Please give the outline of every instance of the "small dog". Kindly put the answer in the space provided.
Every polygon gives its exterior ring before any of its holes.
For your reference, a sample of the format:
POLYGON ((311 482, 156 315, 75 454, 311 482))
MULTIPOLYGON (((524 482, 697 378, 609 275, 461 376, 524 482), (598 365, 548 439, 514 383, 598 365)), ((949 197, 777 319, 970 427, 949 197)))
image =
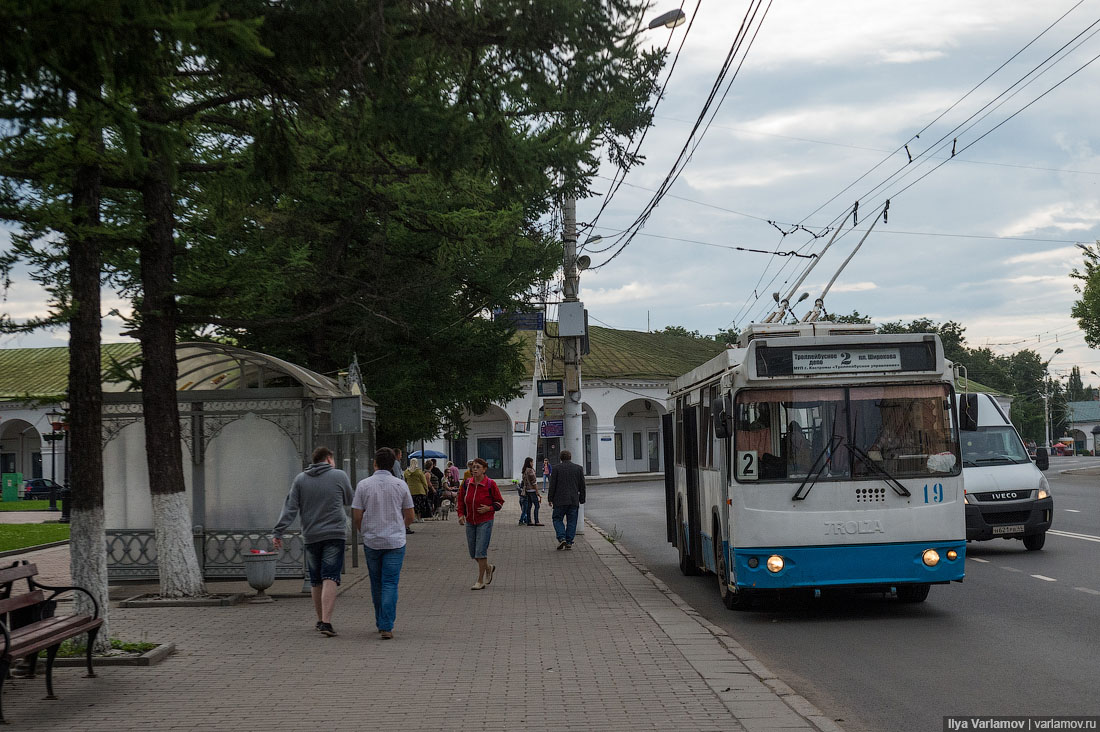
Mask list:
POLYGON ((453 508, 453 502, 449 499, 444 499, 437 510, 435 516, 438 520, 442 520, 444 521, 449 520, 449 515, 453 508))

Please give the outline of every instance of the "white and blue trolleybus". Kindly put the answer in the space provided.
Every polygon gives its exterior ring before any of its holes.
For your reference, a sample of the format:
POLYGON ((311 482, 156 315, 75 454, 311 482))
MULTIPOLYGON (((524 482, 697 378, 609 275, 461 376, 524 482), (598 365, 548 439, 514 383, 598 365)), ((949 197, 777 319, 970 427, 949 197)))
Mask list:
POLYGON ((875 334, 871 325, 806 322, 751 324, 735 346, 671 383, 667 414, 663 418, 668 540, 678 548, 681 572, 691 575, 702 570, 716 574, 721 597, 729 609, 746 609, 755 594, 772 591, 841 588, 895 593, 902 602, 921 602, 927 597, 931 585, 963 580, 966 534, 958 430, 951 364, 945 360, 940 340, 935 334, 875 334))

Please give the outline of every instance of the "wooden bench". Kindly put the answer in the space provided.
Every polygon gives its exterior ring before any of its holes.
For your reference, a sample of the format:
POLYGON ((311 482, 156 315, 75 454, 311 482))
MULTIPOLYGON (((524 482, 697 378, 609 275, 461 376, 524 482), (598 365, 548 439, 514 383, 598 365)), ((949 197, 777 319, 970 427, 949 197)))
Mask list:
POLYGON ((52 685, 52 669, 61 642, 88 633, 87 656, 87 677, 95 677, 92 665, 92 651, 99 629, 103 622, 99 615, 98 603, 91 593, 81 587, 53 587, 36 582, 37 566, 23 560, 0 570, 0 631, 3 635, 3 644, 0 648, 0 724, 5 723, 2 705, 3 686, 13 662, 26 657, 29 663, 29 676, 33 678, 39 651, 47 650, 46 677, 47 699, 56 699, 52 685), (55 598, 68 591, 82 591, 92 599, 95 616, 79 615, 54 616, 55 598), (26 579, 26 592, 18 592, 15 583, 26 579))

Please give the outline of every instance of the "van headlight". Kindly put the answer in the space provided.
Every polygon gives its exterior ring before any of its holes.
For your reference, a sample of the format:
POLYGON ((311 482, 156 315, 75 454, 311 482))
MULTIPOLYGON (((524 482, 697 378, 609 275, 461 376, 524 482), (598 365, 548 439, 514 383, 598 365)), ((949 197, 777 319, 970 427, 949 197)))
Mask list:
POLYGON ((1040 499, 1048 498, 1050 496, 1049 489, 1049 484, 1045 475, 1041 475, 1037 498, 1040 499))
POLYGON ((968 495, 964 489, 963 497, 964 501, 964 505, 965 504, 969 505, 970 503, 968 495))

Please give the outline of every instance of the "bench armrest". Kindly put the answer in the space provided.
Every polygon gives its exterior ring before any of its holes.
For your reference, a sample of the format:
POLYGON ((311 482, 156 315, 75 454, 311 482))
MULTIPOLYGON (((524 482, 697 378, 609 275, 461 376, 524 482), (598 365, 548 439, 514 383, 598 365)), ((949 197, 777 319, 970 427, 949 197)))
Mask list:
POLYGON ((93 594, 86 589, 78 586, 73 586, 57 587, 35 582, 34 587, 51 591, 51 593, 46 599, 47 601, 51 600, 68 591, 77 591, 85 593, 91 600, 95 611, 93 618, 99 619, 99 607, 98 602, 93 594))
MULTIPOLYGON (((2 651, 0 651, 0 658, 6 656, 11 645, 11 638, 9 630, 4 622, 0 619, 0 632, 1 630, 4 638, 4 645, 2 651)), ((4 681, 0 678, 0 682, 4 681)))

